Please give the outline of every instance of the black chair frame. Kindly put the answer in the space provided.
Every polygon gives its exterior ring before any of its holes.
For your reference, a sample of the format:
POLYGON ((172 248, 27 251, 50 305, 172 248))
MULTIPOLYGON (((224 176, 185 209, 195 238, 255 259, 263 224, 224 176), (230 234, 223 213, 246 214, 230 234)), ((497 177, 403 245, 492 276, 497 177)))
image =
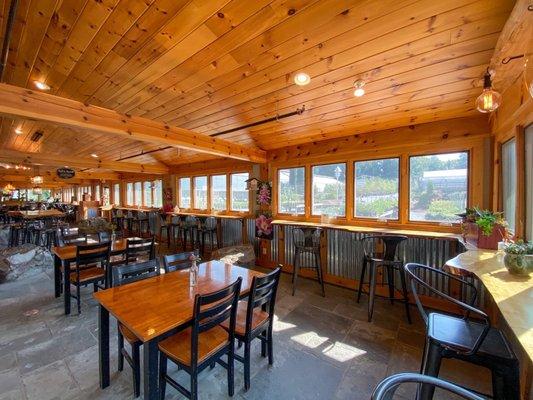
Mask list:
POLYGON ((320 237, 322 229, 318 227, 293 227, 292 232, 293 242, 295 248, 293 260, 292 291, 293 297, 295 294, 298 275, 300 269, 315 269, 318 281, 321 286, 322 297, 325 297, 325 292, 324 283, 320 261, 320 237), (300 266, 301 255, 308 252, 314 256, 315 266, 300 266))
POLYGON ((234 283, 218 291, 203 295, 195 295, 191 339, 191 360, 190 365, 186 365, 174 359, 170 358, 180 369, 189 373, 191 381, 190 391, 167 375, 167 355, 160 351, 160 376, 159 380, 160 398, 164 400, 166 389, 166 382, 189 399, 196 400, 198 396, 198 374, 204 369, 217 363, 223 366, 228 372, 228 395, 233 397, 234 391, 234 335, 236 319, 236 313, 242 279, 240 276, 234 283), (230 319, 227 344, 205 359, 198 363, 198 338, 200 334, 230 319), (228 361, 224 362, 220 357, 227 355, 228 361))
POLYGON ((163 264, 165 273, 173 272, 174 271, 186 269, 191 267, 191 261, 188 259, 192 256, 198 257, 199 254, 197 249, 191 252, 185 252, 169 255, 163 256, 163 264))
MULTIPOLYGON (((503 332, 491 327, 490 319, 486 313, 473 306, 477 297, 477 291, 474 285, 458 277, 444 271, 415 263, 407 263, 404 268, 411 281, 411 288, 415 301, 428 330, 421 368, 421 374, 437 377, 439 373, 442 358, 455 358, 488 368, 492 371, 493 396, 495 399, 516 400, 520 398, 519 379, 519 363, 503 332), (454 317, 433 312, 428 314, 425 310, 418 294, 417 286, 421 286, 433 294, 450 302, 464 311, 461 319, 469 324, 469 335, 475 334, 474 327, 479 331, 475 340, 471 346, 438 340, 430 335, 430 330, 434 316, 442 315, 453 321, 454 317), (435 274, 469 287, 472 292, 470 303, 465 303, 433 287, 420 277, 420 272, 435 274), (497 336, 505 347, 508 357, 479 351, 492 331, 497 336), (470 314, 476 315, 476 321, 471 321, 470 314)), ((434 387, 427 385, 421 385, 418 397, 422 400, 433 398, 434 387)))

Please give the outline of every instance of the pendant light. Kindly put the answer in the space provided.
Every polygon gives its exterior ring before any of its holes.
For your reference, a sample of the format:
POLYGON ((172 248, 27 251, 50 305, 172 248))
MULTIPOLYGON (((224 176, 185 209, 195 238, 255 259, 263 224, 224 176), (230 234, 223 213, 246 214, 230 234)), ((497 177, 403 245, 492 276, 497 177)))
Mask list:
POLYGON ((500 105, 502 101, 502 96, 496 91, 492 89, 491 75, 488 68, 484 76, 484 80, 483 91, 478 97, 476 101, 476 107, 479 112, 486 113, 490 113, 496 110, 500 105))
POLYGON ((34 176, 30 178, 31 183, 35 185, 39 185, 43 183, 44 180, 43 177, 38 174, 38 170, 34 169, 34 176))

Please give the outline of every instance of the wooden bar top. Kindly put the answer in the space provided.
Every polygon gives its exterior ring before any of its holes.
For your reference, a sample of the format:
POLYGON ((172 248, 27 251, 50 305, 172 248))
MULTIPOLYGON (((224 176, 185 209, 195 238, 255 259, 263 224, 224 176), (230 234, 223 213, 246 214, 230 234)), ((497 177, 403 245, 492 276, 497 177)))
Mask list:
POLYGON ((179 211, 181 212, 167 212, 166 214, 170 216, 194 216, 202 218, 207 217, 212 217, 216 218, 227 219, 240 220, 246 218, 245 216, 234 215, 226 214, 220 214, 212 213, 208 214, 204 213, 184 212, 179 211))
POLYGON ((25 219, 35 219, 55 217, 62 217, 66 215, 64 213, 56 209, 52 209, 48 210, 39 210, 17 211, 10 211, 7 213, 11 216, 21 217, 25 219))
POLYGON ((122 286, 115 287, 94 293, 96 300, 140 339, 144 342, 185 324, 192 319, 195 294, 209 293, 220 289, 234 282, 238 277, 242 277, 241 294, 243 295, 249 292, 253 276, 262 276, 262 273, 218 261, 211 261, 199 265, 199 274, 198 285, 192 288, 189 284, 189 270, 176 271, 122 286))
POLYGON ((467 251, 446 262, 445 266, 450 272, 460 275, 474 274, 482 282, 494 301, 508 325, 529 357, 533 362, 533 277, 531 273, 527 276, 510 275, 503 263, 503 253, 492 250, 477 250, 467 251))
POLYGON ((274 225, 308 227, 318 227, 326 229, 330 229, 341 230, 351 232, 371 233, 382 234, 392 234, 403 235, 413 237, 422 237, 440 239, 447 239, 460 241, 462 244, 462 239, 461 235, 452 233, 431 231, 412 230, 404 229, 396 229, 377 227, 370 227, 351 225, 347 225, 324 223, 319 222, 297 221, 276 219, 271 222, 274 225))

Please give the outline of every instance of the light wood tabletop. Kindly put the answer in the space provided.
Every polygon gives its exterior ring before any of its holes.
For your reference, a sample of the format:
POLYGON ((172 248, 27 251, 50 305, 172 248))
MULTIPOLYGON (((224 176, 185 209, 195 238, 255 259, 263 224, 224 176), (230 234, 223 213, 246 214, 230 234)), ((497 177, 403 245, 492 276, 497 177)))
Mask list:
POLYGON ((38 210, 16 211, 10 211, 7 213, 11 216, 16 216, 21 217, 24 219, 38 219, 43 218, 62 217, 66 214, 56 209, 51 209, 49 210, 38 210))
POLYGON ((193 315, 193 308, 195 295, 216 291, 234 282, 238 277, 242 277, 241 294, 245 295, 250 289, 251 283, 254 276, 263 276, 260 272, 229 264, 225 264, 219 261, 211 261, 199 265, 199 284, 192 289, 189 285, 189 270, 176 271, 123 286, 115 287, 93 294, 96 300, 141 340, 146 341, 163 334, 190 321, 193 315))
POLYGON ((526 276, 519 276, 510 274, 503 263, 503 253, 492 250, 469 250, 446 262, 445 268, 456 275, 474 275, 479 278, 490 295, 511 330, 529 357, 530 361, 533 361, 533 274, 526 276))
MULTIPOLYGON (((56 256, 62 261, 72 261, 76 259, 77 245, 69 245, 67 246, 57 246, 52 248, 52 253, 56 256)), ((116 254, 124 252, 126 249, 128 238, 124 238, 122 239, 118 239, 113 242, 111 248, 111 253, 116 254)), ((88 239, 87 244, 93 244, 98 242, 88 239)), ((142 238, 135 237, 131 237, 130 240, 137 240, 142 238)), ((86 244, 85 241, 81 244, 86 244)))

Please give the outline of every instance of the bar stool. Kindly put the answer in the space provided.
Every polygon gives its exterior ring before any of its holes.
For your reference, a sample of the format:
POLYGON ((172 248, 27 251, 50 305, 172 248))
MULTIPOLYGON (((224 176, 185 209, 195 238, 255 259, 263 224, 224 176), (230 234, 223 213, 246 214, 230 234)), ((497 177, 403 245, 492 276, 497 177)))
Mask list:
POLYGON ((18 223, 12 223, 10 226, 9 238, 8 247, 14 247, 19 246, 24 234, 24 227, 22 224, 18 223))
MULTIPOLYGON (((503 332, 491 326, 490 320, 487 314, 473 306, 477 295, 477 291, 474 285, 446 272, 420 264, 408 263, 405 267, 405 271, 410 278, 412 292, 421 315, 426 325, 426 342, 421 367, 421 373, 429 376, 438 377, 442 358, 454 358, 490 369, 492 374, 492 390, 493 398, 497 400, 520 400, 519 362, 503 332), (418 286, 440 298, 448 301, 463 310, 462 315, 455 316, 436 312, 427 313, 419 298, 417 288, 418 286), (457 299, 433 287, 430 283, 433 279, 453 281, 457 282, 471 290, 472 296, 468 304, 457 299), (469 314, 475 314, 477 319, 471 319, 469 314)), ((433 398, 434 387, 429 385, 421 385, 418 389, 417 399, 424 400, 433 398)))
POLYGON ((112 216, 112 219, 113 225, 114 223, 118 230, 122 232, 124 228, 124 216, 122 210, 115 210, 114 208, 112 216))
MULTIPOLYGON (((207 217, 203 223, 200 226, 198 230, 199 242, 201 242, 201 254, 204 255, 205 247, 205 242, 206 236, 209 237, 210 251, 212 252, 215 247, 215 240, 217 236, 217 222, 215 217, 207 217)), ((219 248, 217 240, 216 242, 216 248, 219 248)))
POLYGON ((357 298, 357 303, 359 303, 363 289, 363 284, 367 267, 369 270, 369 293, 364 293, 369 295, 368 312, 368 322, 371 322, 373 313, 376 283, 377 268, 381 266, 387 271, 387 281, 389 289, 389 299, 392 305, 396 299, 394 295, 395 291, 394 278, 396 270, 400 276, 402 288, 402 302, 404 302, 408 322, 411 323, 405 273, 403 269, 403 262, 397 259, 397 250, 400 243, 408 239, 406 236, 394 235, 375 235, 363 238, 362 242, 364 254, 363 262, 360 276, 358 293, 357 298), (383 251, 376 251, 376 244, 381 244, 383 247, 383 251))
POLYGON ((167 247, 170 247, 170 240, 171 226, 167 221, 167 217, 165 213, 160 212, 159 215, 160 224, 159 233, 159 240, 162 241, 163 233, 164 230, 167 238, 167 247))
POLYGON ((187 216, 183 227, 184 231, 183 232, 183 249, 186 250, 187 248, 187 237, 189 237, 191 244, 191 248, 194 249, 197 242, 198 236, 198 229, 200 221, 199 221, 198 217, 194 216, 187 216))
POLYGON ((292 231, 293 242, 295 249, 293 264, 294 267, 292 280, 293 286, 292 294, 294 297, 298 275, 299 270, 303 268, 316 270, 318 280, 321 286, 322 296, 325 297, 324 281, 322 275, 320 251, 320 237, 322 229, 314 227, 306 227, 302 228, 298 227, 294 227, 292 231), (309 254, 315 258, 315 266, 300 266, 301 256, 305 254, 309 254))

